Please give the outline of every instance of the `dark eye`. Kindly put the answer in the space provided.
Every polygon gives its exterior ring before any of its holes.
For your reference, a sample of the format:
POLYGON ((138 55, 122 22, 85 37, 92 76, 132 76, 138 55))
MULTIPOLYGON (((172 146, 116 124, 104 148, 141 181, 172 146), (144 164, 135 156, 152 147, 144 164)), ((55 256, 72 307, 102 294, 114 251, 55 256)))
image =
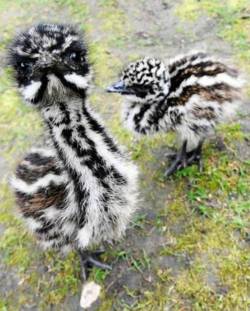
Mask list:
POLYGON ((84 58, 84 56, 80 53, 82 52, 75 51, 68 54, 68 56, 69 60, 73 62, 77 62, 86 60, 84 58))
POLYGON ((81 51, 75 51, 68 53, 67 58, 68 56, 68 59, 72 62, 79 62, 84 63, 86 61, 85 58, 85 57, 81 51))
POLYGON ((26 70, 30 69, 31 65, 32 66, 33 63, 34 62, 29 59, 26 60, 26 59, 22 61, 21 61, 18 63, 17 64, 21 70, 26 70))
POLYGON ((72 52, 69 57, 71 61, 72 59, 73 61, 77 59, 77 53, 76 52, 72 52))

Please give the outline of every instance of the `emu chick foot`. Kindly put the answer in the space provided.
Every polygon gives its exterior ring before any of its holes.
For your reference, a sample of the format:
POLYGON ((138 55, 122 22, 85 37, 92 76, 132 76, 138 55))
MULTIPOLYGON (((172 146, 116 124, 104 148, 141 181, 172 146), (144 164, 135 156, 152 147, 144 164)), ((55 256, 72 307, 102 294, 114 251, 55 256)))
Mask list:
POLYGON ((186 147, 187 143, 185 142, 184 142, 182 147, 179 152, 175 154, 171 153, 172 154, 166 154, 166 157, 173 161, 169 168, 165 171, 165 176, 169 176, 176 172, 177 171, 193 164, 197 164, 201 172, 203 168, 202 159, 202 152, 201 154, 202 148, 202 143, 199 144, 197 148, 193 150, 188 152, 186 151, 186 147))
POLYGON ((98 250, 93 252, 85 251, 78 251, 80 259, 80 273, 81 279, 82 281, 86 281, 90 272, 91 268, 95 267, 99 268, 103 270, 112 270, 112 267, 109 265, 102 262, 97 258, 105 252, 102 250, 98 250))

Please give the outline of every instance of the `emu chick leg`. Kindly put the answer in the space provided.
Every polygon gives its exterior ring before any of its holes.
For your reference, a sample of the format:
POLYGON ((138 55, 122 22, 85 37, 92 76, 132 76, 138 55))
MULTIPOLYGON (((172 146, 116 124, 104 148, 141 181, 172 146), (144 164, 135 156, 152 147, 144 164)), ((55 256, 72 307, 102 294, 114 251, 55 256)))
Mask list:
POLYGON ((200 142, 197 147, 191 151, 187 152, 187 141, 184 141, 182 146, 175 156, 175 158, 170 166, 165 172, 165 176, 169 176, 176 172, 176 171, 186 167, 195 163, 198 164, 199 169, 201 172, 202 168, 202 156, 201 158, 202 153, 202 149, 203 141, 200 142))
POLYGON ((78 252, 80 259, 80 269, 81 277, 82 281, 83 281, 87 280, 89 272, 89 270, 95 266, 96 267, 105 270, 112 270, 112 267, 98 260, 98 257, 105 251, 101 250, 92 252, 80 250, 78 250, 78 252))

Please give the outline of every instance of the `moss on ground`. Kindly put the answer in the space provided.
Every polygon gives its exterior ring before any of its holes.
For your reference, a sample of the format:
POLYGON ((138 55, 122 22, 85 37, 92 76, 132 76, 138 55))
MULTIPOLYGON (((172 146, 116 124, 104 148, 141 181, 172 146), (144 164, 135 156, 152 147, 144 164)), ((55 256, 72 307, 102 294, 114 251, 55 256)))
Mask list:
MULTIPOLYGON (((218 23, 218 34, 222 39, 227 41, 233 46, 235 58, 237 60, 238 64, 242 66, 246 72, 250 73, 250 30, 249 7, 249 0, 206 0, 202 1, 190 0, 183 0, 176 10, 176 12, 181 19, 185 21, 190 21, 194 23, 197 19, 203 15, 209 15, 211 19, 216 19, 218 23)), ((248 94, 250 90, 248 85, 248 94)))
MULTIPOLYGON (((152 274, 152 281, 143 280, 142 287, 134 289, 124 286, 122 290, 133 303, 129 303, 109 291, 103 291, 99 311, 109 311, 116 305, 116 310, 141 310, 145 311, 178 310, 247 310, 249 303, 247 296, 248 255, 246 246, 248 237, 250 199, 249 195, 250 177, 250 162, 238 160, 234 141, 245 141, 247 134, 243 133, 239 124, 232 124, 221 127, 219 133, 226 147, 222 151, 217 148, 215 143, 207 143, 204 151, 204 172, 200 173, 195 166, 185 169, 166 181, 162 175, 167 164, 161 151, 167 146, 175 144, 173 134, 156 135, 152 138, 145 137, 136 142, 127 131, 122 128, 119 119, 122 100, 118 97, 104 94, 98 90, 104 87, 116 77, 122 65, 117 51, 121 52, 127 45, 133 31, 126 15, 115 0, 100 0, 95 16, 90 16, 91 7, 88 1, 73 0, 39 1, 0 1, 1 28, 4 34, 0 44, 0 53, 4 53, 6 47, 18 28, 36 21, 39 15, 57 11, 57 17, 50 17, 51 20, 72 19, 86 30, 88 38, 95 38, 97 31, 101 34, 96 41, 90 39, 90 59, 94 64, 96 91, 91 97, 91 101, 105 117, 108 125, 119 141, 126 145, 142 173, 141 185, 147 201, 152 202, 151 211, 157 202, 156 218, 148 219, 143 210, 133 224, 135 232, 133 239, 140 237, 149 238, 153 229, 165 242, 159 245, 154 254, 148 254, 132 245, 129 249, 123 241, 114 249, 110 249, 103 258, 126 263, 126 268, 141 276, 152 274), (176 269, 163 267, 157 261, 158 257, 175 260, 179 264, 176 269), (160 194, 166 187, 171 190, 160 198, 160 194)), ((65 259, 52 252, 43 253, 36 247, 36 243, 26 231, 21 221, 15 215, 14 201, 7 184, 7 174, 2 180, 0 195, 0 222, 6 229, 0 240, 1 260, 8 268, 16 271, 20 284, 15 291, 10 291, 0 302, 0 310, 19 310, 21 305, 37 303, 39 310, 47 310, 48 305, 54 305, 56 309, 62 310, 62 304, 65 298, 78 292, 79 288, 79 266, 75 253, 70 253, 65 259)), ((18 96, 11 80, 11 72, 7 69, 3 69, 0 82, 0 141, 1 145, 0 156, 6 161, 8 168, 12 168, 17 159, 38 139, 42 131, 40 119, 34 111, 23 105, 18 96)), ((218 0, 206 1, 183 0, 176 12, 181 19, 195 21, 201 14, 207 14, 218 21, 218 34, 231 43, 235 50, 235 57, 245 69, 249 71, 249 19, 243 18, 247 11, 247 1, 241 0, 220 1, 218 0)), ((90 277, 100 284, 108 286, 112 275, 94 268, 90 277)), ((131 50, 131 60, 135 56, 131 50)))

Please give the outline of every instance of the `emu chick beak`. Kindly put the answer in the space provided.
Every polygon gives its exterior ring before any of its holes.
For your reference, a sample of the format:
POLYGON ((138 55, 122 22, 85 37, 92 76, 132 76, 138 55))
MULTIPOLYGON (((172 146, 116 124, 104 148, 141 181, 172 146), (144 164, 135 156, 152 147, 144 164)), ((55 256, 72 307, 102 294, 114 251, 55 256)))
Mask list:
POLYGON ((110 93, 115 93, 126 94, 127 92, 126 86, 125 85, 123 81, 118 81, 107 88, 106 91, 110 93))

